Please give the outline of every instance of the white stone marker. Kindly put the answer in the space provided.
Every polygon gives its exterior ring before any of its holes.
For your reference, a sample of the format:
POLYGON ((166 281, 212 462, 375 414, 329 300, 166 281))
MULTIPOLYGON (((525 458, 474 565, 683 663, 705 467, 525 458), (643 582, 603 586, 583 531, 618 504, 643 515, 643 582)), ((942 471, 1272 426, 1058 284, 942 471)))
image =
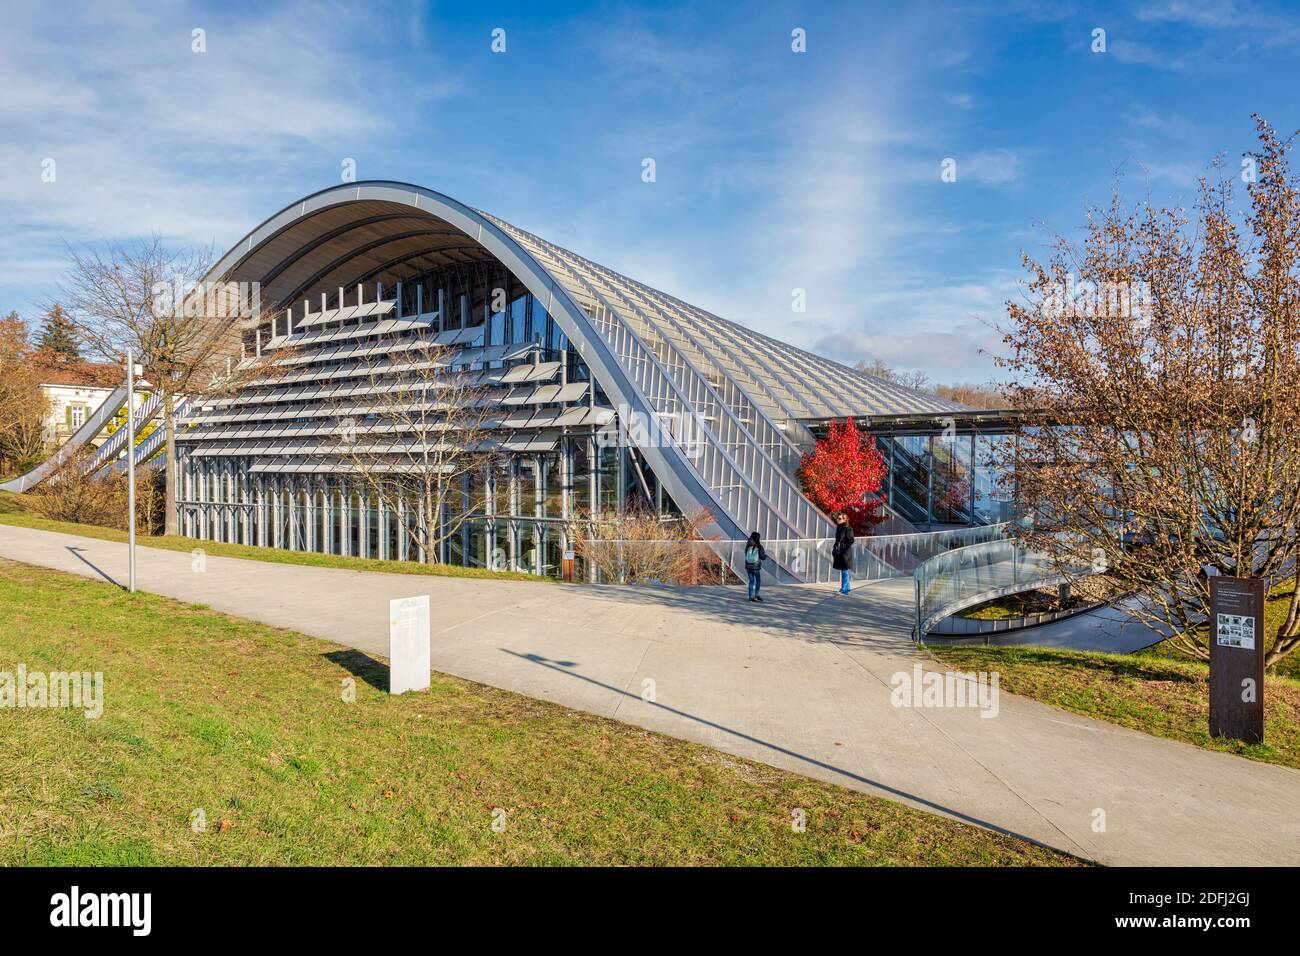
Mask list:
POLYGON ((428 595, 390 600, 390 694, 399 694, 412 690, 422 690, 430 688, 430 607, 428 595))

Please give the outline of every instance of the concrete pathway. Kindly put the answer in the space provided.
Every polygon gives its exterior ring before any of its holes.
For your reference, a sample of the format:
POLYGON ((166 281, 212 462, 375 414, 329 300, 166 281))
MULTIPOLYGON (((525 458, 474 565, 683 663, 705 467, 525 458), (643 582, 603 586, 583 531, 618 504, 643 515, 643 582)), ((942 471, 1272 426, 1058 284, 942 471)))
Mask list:
MULTIPOLYGON (((570 586, 355 572, 211 557, 198 573, 189 554, 140 548, 137 580, 142 589, 303 632, 374 654, 386 655, 388 599, 428 593, 433 607, 432 661, 434 669, 659 731, 827 781, 1015 834, 1112 865, 1300 864, 1300 773, 1133 732, 1002 693, 991 719, 972 708, 900 707, 891 704, 891 678, 925 662, 907 639, 911 610, 910 581, 861 586, 847 599, 826 588, 770 588, 762 604, 749 604, 740 588, 671 589, 570 586), (655 703, 641 699, 646 680, 653 681, 655 703)), ((0 556, 120 583, 126 579, 126 546, 88 538, 0 526, 0 556)))

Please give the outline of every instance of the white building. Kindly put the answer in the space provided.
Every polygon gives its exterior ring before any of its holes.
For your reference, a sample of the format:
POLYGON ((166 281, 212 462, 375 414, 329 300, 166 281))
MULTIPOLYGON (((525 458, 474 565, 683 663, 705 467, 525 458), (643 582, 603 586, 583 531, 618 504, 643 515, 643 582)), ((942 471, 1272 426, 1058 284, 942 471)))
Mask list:
MULTIPOLYGON (((101 367, 83 363, 65 368, 43 368, 40 387, 48 402, 44 435, 46 443, 61 444, 74 434, 114 390, 94 383, 101 372, 101 367)), ((92 440, 91 444, 96 447, 108 438, 107 434, 101 434, 92 440)))

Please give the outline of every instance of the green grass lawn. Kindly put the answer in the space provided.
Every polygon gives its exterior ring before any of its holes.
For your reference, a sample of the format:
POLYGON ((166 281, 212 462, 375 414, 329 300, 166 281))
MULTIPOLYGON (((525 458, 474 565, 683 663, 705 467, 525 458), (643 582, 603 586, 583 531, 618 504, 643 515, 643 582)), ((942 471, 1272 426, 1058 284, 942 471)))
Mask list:
POLYGON ((1021 618, 1025 616, 1025 610, 1023 602, 1019 599, 1019 595, 1012 595, 971 607, 957 612, 956 616, 969 619, 984 620, 1005 620, 1021 618))
POLYGON ((155 596, 0 559, 0 669, 102 671, 105 676, 104 715, 88 721, 79 710, 0 710, 0 864, 613 864, 1078 865, 1079 861, 1035 845, 601 718, 435 673, 430 691, 393 697, 385 693, 386 667, 336 645, 155 596), (193 833, 190 815, 203 809, 206 832, 193 833), (805 833, 790 825, 798 808, 807 815, 805 833), (492 829, 496 809, 505 810, 505 832, 492 829), (347 680, 355 680, 355 702, 343 700, 347 680))
MULTIPOLYGON (((1022 618, 1034 614, 1056 609, 1057 603, 1054 593, 1046 600, 1041 592, 1029 591, 1002 596, 987 602, 969 607, 956 612, 955 616, 974 620, 1010 620, 1022 618)), ((1092 603, 1086 599, 1078 599, 1071 607, 1092 603)))
MULTIPOLYGON (((513 571, 491 571, 486 569, 447 564, 423 564, 412 561, 380 560, 223 543, 177 536, 137 536, 139 546, 187 552, 200 548, 210 555, 300 565, 407 574, 552 582, 557 579, 513 571)), ((129 536, 126 531, 106 527, 47 519, 32 513, 21 495, 0 491, 0 524, 73 534, 105 540, 125 542, 129 536)))
POLYGON ((1154 651, 1130 656, 1022 647, 926 645, 937 659, 959 671, 999 671, 1001 690, 1028 697, 1079 714, 1112 722, 1133 729, 1247 757, 1300 769, 1300 680, 1284 675, 1268 675, 1265 688, 1266 741, 1258 746, 1208 735, 1208 666, 1202 662, 1167 658, 1154 651))

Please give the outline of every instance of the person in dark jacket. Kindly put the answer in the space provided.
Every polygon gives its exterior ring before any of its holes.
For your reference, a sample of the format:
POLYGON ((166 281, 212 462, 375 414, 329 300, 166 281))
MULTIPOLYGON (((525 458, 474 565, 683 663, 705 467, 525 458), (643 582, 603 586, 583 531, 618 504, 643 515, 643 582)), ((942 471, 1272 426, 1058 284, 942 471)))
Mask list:
POLYGON ((755 531, 750 536, 746 544, 744 553, 746 570, 748 581, 748 593, 750 602, 762 602, 759 593, 761 582, 761 572, 762 564, 768 557, 762 545, 759 532, 755 531))
POLYGON ((850 594, 850 580, 853 556, 854 535, 846 514, 842 512, 836 515, 837 524, 836 533, 832 550, 833 568, 840 571, 841 581, 840 594, 850 594))

